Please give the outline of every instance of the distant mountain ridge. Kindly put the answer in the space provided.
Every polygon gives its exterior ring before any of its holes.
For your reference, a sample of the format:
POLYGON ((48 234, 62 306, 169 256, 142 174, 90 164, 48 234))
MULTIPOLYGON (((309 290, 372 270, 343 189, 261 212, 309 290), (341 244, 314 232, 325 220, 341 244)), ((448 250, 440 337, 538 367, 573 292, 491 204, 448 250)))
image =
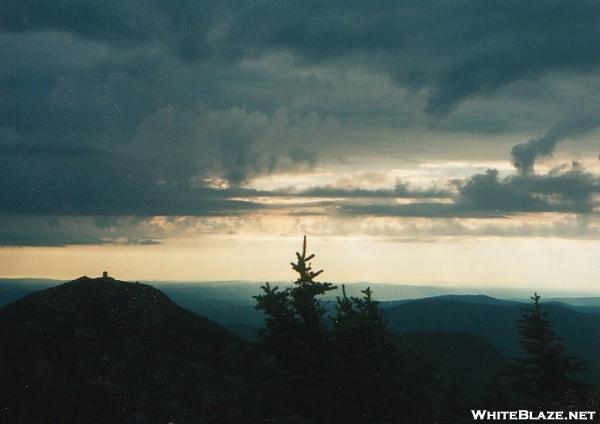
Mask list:
MULTIPOLYGON (((513 302, 475 296, 441 296, 415 300, 383 309, 384 316, 388 323, 388 328, 395 334, 424 331, 463 332, 474 334, 492 342, 496 349, 507 358, 518 356, 521 352, 518 344, 517 321, 522 315, 522 310, 530 305, 517 302, 513 302), (483 303, 476 302, 481 299, 483 303)), ((567 352, 580 358, 588 367, 588 379, 596 384, 600 379, 600 314, 580 313, 574 309, 557 305, 551 301, 542 303, 544 310, 553 324, 557 334, 565 339, 567 352)))
POLYGON ((509 306, 521 305, 524 303, 513 300, 505 300, 492 297, 488 295, 471 295, 451 294, 448 295, 444 295, 428 297, 428 299, 433 299, 453 301, 457 301, 467 303, 479 304, 498 305, 511 305, 509 306))
MULTIPOLYGON (((372 287, 378 300, 384 302, 413 300, 430 297, 453 296, 484 296, 492 299, 519 302, 528 302, 533 289, 529 290, 522 289, 518 290, 508 289, 488 288, 484 286, 471 288, 427 285, 378 283, 360 282, 360 283, 345 283, 347 293, 352 296, 360 296, 360 291, 368 286, 372 287)), ((264 282, 242 281, 221 281, 185 282, 145 281, 141 282, 158 288, 173 298, 183 299, 188 298, 198 298, 229 301, 234 300, 238 303, 254 304, 252 296, 259 293, 264 282)), ((19 297, 31 292, 51 287, 65 282, 65 280, 34 278, 0 278, 0 306, 9 303, 19 297)), ((600 307, 600 297, 572 297, 558 295, 554 292, 542 292, 546 302, 554 301, 577 307, 600 307)), ((323 298, 327 301, 334 301, 336 296, 341 294, 340 283, 337 290, 330 293, 323 298)), ((270 282, 273 286, 288 287, 290 282, 270 282)))
MULTIPOLYGON (((260 286, 264 283, 220 281, 222 282, 182 283, 173 282, 165 283, 154 283, 156 287, 162 290, 169 298, 182 307, 206 317, 247 339, 253 339, 258 328, 263 325, 264 317, 261 312, 255 309, 255 301, 252 296, 260 293, 260 286)), ((383 310, 417 301, 428 299, 437 299, 441 301, 457 301, 470 304, 516 306, 521 305, 528 301, 529 293, 518 299, 511 298, 501 299, 485 294, 447 293, 447 288, 424 287, 408 285, 371 284, 374 291, 375 298, 379 300, 383 310), (390 300, 395 294, 406 296, 390 300), (431 296, 436 290, 444 293, 431 296)), ((0 306, 7 304, 35 291, 60 284, 59 280, 21 279, 0 279, 0 306)), ((593 306, 599 298, 548 298, 543 297, 544 303, 549 307, 559 307, 582 313, 600 314, 600 307, 593 306), (589 299, 589 306, 585 303, 589 299)), ((360 290, 370 284, 352 283, 345 286, 349 295, 359 295, 360 290)), ((327 309, 333 312, 336 296, 340 294, 340 289, 323 298, 327 309)), ((434 331, 442 330, 445 326, 441 324, 430 329, 434 331)), ((284 288, 287 283, 272 283, 284 288)), ((449 330, 464 331, 462 327, 449 330)), ((511 340, 515 333, 509 332, 511 340)), ((515 345, 511 342, 511 353, 515 345)))

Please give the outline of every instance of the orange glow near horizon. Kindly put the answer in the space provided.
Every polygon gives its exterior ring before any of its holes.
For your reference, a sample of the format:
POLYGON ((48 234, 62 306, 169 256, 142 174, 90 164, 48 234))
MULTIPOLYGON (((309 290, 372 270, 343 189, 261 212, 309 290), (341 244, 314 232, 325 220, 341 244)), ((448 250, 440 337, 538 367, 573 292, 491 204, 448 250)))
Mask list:
MULTIPOLYGON (((324 279, 333 282, 374 282, 474 287, 480 287, 569 289, 575 292, 600 293, 597 281, 600 274, 596 253, 600 245, 599 241, 545 239, 507 239, 493 238, 474 240, 426 242, 395 242, 363 237, 309 237, 309 250, 317 254, 313 266, 325 269, 324 279)), ((105 270, 117 278, 125 280, 221 281, 228 280, 261 281, 290 281, 294 275, 288 266, 300 244, 300 238, 212 236, 196 240, 174 240, 161 245, 149 246, 89 246, 4 248, 0 249, 0 265, 3 277, 39 277, 69 280, 81 275, 98 276, 105 270)))

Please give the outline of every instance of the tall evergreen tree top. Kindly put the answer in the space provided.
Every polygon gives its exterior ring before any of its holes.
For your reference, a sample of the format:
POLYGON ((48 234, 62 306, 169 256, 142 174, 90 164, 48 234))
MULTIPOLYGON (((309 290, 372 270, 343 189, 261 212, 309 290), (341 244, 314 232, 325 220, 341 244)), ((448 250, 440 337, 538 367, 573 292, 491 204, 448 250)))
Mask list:
POLYGON ((297 262, 291 262, 292 269, 298 273, 298 277, 294 283, 295 286, 291 289, 291 296, 295 310, 306 325, 319 327, 323 325, 322 319, 326 312, 320 301, 317 297, 337 288, 332 283, 315 281, 315 278, 322 274, 323 270, 313 271, 310 261, 315 257, 315 254, 307 254, 307 242, 306 237, 304 235, 302 253, 296 251, 297 262))
POLYGON ((293 342, 298 343, 310 339, 313 343, 315 338, 324 338, 325 327, 324 318, 326 311, 318 297, 329 291, 338 288, 331 283, 316 281, 317 278, 324 270, 314 271, 310 262, 316 255, 307 253, 307 240, 305 235, 301 252, 296 252, 297 261, 291 263, 292 269, 298 273, 298 277, 294 282, 293 286, 280 291, 278 287, 271 287, 268 282, 262 288, 263 294, 254 296, 257 301, 257 309, 263 310, 266 315, 266 327, 262 334, 264 341, 277 340, 277 343, 282 343, 281 339, 290 337, 295 334, 293 342))
POLYGON ((539 295, 535 292, 531 299, 533 303, 532 307, 524 308, 523 316, 518 322, 519 343, 524 355, 514 361, 515 383, 517 392, 521 393, 522 398, 535 402, 538 406, 555 407, 566 402, 568 395, 581 385, 574 377, 585 368, 576 359, 566 354, 564 342, 562 338, 556 335, 552 327, 552 323, 548 318, 548 313, 542 309, 539 295))

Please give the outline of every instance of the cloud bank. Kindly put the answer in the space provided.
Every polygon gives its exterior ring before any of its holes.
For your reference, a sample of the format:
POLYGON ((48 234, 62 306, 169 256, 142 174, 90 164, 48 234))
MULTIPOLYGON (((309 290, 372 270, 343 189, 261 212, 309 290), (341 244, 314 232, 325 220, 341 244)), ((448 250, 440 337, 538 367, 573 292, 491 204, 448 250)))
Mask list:
POLYGON ((525 3, 511 0, 498 4, 469 0, 442 4, 432 1, 381 2, 313 1, 144 1, 0 0, 0 57, 0 214, 6 224, 0 232, 0 245, 104 243, 108 240, 155 240, 167 236, 145 231, 129 234, 130 219, 151 220, 154 216, 241 217, 262 214, 345 217, 483 218, 546 213, 592 215, 597 212, 598 176, 579 164, 536 174, 534 167, 541 158, 549 159, 566 140, 590 137, 598 127, 596 91, 600 84, 600 4, 594 1, 525 3), (324 183, 305 188, 266 190, 252 186, 257 178, 274 175, 303 175, 330 169, 368 167, 394 168, 397 157, 410 161, 441 159, 508 160, 509 148, 516 175, 490 171, 467 176, 430 172, 435 185, 425 186, 402 180, 390 188, 354 187, 324 183), (123 219, 112 235, 88 223, 101 218, 123 219), (47 222, 62 222, 52 233, 42 231, 47 222))

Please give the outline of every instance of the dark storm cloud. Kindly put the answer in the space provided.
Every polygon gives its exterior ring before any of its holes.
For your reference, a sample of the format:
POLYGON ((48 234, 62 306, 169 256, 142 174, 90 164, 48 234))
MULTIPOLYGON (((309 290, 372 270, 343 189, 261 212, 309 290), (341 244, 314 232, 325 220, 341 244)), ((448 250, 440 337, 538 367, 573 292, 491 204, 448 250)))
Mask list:
POLYGON ((73 230, 63 227, 54 226, 52 222, 41 223, 33 227, 19 225, 17 220, 13 218, 9 226, 0 228, 0 244, 3 246, 58 246, 58 247, 70 245, 94 245, 105 244, 105 241, 96 234, 82 234, 80 227, 73 230))
POLYGON ((553 127, 542 136, 514 146, 511 151, 514 166, 522 173, 529 173, 533 171, 534 163, 538 157, 546 157, 552 155, 557 145, 566 138, 582 136, 596 129, 600 124, 600 119, 596 116, 587 115, 574 118, 553 127))
POLYGON ((106 219, 102 217, 96 218, 76 216, 72 217, 44 216, 40 215, 32 216, 4 215, 0 221, 0 244, 4 246, 55 246, 80 245, 118 244, 137 245, 153 245, 161 243, 151 237, 160 238, 163 234, 150 224, 148 219, 136 217, 123 217, 106 219))
MULTIPOLYGON (((313 168, 326 148, 343 158, 348 148, 335 136, 337 115, 350 117, 356 126, 366 115, 412 123, 416 109, 423 108, 430 117, 447 119, 438 128, 452 128, 447 116, 464 100, 492 93, 517 81, 533 81, 549 74, 573 75, 594 72, 600 63, 600 3, 589 1, 504 2, 498 3, 464 0, 453 2, 282 1, 106 0, 93 2, 72 0, 0 0, 0 212, 3 216, 26 215, 120 216, 181 215, 209 216, 238 215, 268 208, 252 199, 261 196, 281 196, 293 193, 261 193, 240 189, 251 178, 279 171, 296 171, 313 168), (325 67, 343 73, 349 70, 364 72, 370 84, 379 77, 376 93, 402 92, 406 89, 426 99, 399 118, 395 101, 373 93, 369 100, 354 92, 364 79, 332 88, 333 82, 318 80, 325 67), (289 58, 288 68, 271 65, 272 56, 289 58), (242 70, 249 60, 264 60, 260 67, 242 70), (288 93, 302 94, 302 108, 294 108, 296 98, 288 93), (308 70, 301 79, 289 70, 308 70), (215 190, 215 182, 223 183, 227 190, 215 190)), ((597 184, 592 180, 581 186, 582 171, 572 171, 570 180, 562 174, 536 177, 531 171, 523 180, 500 180, 497 175, 479 175, 461 187, 453 204, 417 203, 413 205, 346 205, 346 213, 386 214, 382 208, 396 208, 390 214, 422 216, 477 215, 498 209, 503 212, 565 210, 589 211, 597 184), (551 190, 565 185, 560 194, 551 190)), ((536 157, 549 155, 560 140, 589 133, 595 124, 566 119, 564 124, 512 151, 518 168, 530 172, 536 157)), ((445 190, 416 190, 402 185, 390 190, 370 191, 322 187, 301 194, 319 197, 451 199, 445 190)), ((511 124, 477 116, 458 123, 461 130, 501 132, 511 124)), ((65 242, 80 243, 102 240, 96 231, 79 236, 66 232, 65 242)), ((15 240, 8 225, 0 239, 15 240)), ((60 239, 48 234, 47 240, 60 245, 60 239)))
POLYGON ((249 201, 231 200, 231 196, 238 193, 214 189, 190 182, 187 172, 178 173, 169 169, 170 164, 159 160, 160 151, 150 152, 142 150, 138 153, 124 149, 117 151, 101 147, 67 144, 44 144, 30 140, 13 142, 0 140, 0 192, 2 196, 0 214, 97 215, 166 215, 183 214, 205 216, 238 214, 256 210, 263 207, 249 201))
POLYGON ((600 62, 600 31, 597 22, 600 12, 600 4, 594 1, 564 1, 524 2, 511 0, 500 3, 465 0, 455 2, 397 1, 310 1, 286 2, 267 0, 257 2, 229 1, 123 1, 80 2, 76 1, 4 0, 0 26, 8 31, 51 30, 66 31, 88 39, 99 40, 118 47, 160 41, 186 60, 209 60, 215 58, 232 61, 276 49, 290 50, 309 62, 337 61, 354 63, 384 72, 403 84, 418 88, 424 87, 431 90, 427 107, 432 114, 444 114, 463 99, 473 95, 484 94, 517 80, 535 78, 552 71, 586 72, 597 68, 600 62))
MULTIPOLYGON (((416 87, 427 87, 431 91, 427 107, 432 114, 444 114, 464 98, 473 95, 489 93, 502 86, 523 78, 536 78, 550 71, 584 71, 596 68, 599 63, 598 54, 600 50, 599 31, 596 24, 600 10, 600 4, 591 1, 581 2, 552 1, 535 3, 512 1, 499 3, 472 1, 446 2, 409 1, 405 2, 366 2, 302 2, 302 6, 290 8, 287 3, 278 3, 267 15, 266 45, 293 49, 308 60, 315 61, 342 58, 353 60, 361 55, 374 66, 401 82, 416 87)), ((247 35, 240 30, 236 39, 244 39, 247 35)), ((254 15, 258 21, 261 11, 257 9, 254 15)))
POLYGON ((144 178, 145 172, 135 176, 129 169, 119 169, 110 162, 95 161, 92 169, 86 167, 89 163, 85 160, 74 160, 64 163, 62 169, 56 169, 56 162, 49 171, 44 163, 37 164, 31 159, 32 165, 26 172, 15 170, 4 161, 5 167, 0 172, 0 191, 3 195, 3 201, 0 205, 0 213, 13 214, 86 215, 184 215, 207 216, 233 215, 255 211, 265 207, 249 201, 231 200, 228 193, 208 188, 195 188, 173 182, 163 184, 159 181, 150 182, 144 178), (105 174, 98 175, 96 166, 100 167, 105 174))
POLYGON ((236 185, 253 176, 288 168, 306 168, 314 165, 315 153, 304 139, 318 140, 318 131, 331 125, 327 117, 288 111, 284 108, 263 112, 236 106, 222 108, 210 107, 202 100, 215 84, 201 72, 203 67, 191 67, 181 63, 163 46, 116 47, 96 38, 86 39, 71 33, 51 31, 47 28, 42 32, 0 33, 0 55, 5 59, 0 76, 0 194, 5 201, 0 207, 4 213, 141 214, 165 213, 178 214, 217 214, 256 208, 251 204, 226 200, 203 185, 205 179, 223 178, 236 185))
POLYGON ((361 204, 343 205, 339 208, 342 214, 357 215, 422 217, 501 217, 522 213, 556 212, 585 214, 592 213, 598 203, 594 198, 600 191, 600 179, 594 175, 587 172, 576 163, 569 169, 554 170, 546 174, 515 175, 501 179, 497 170, 489 170, 485 173, 475 175, 459 183, 458 193, 451 203, 419 202, 408 204, 361 204))
POLYGON ((500 179, 496 170, 490 170, 485 174, 473 175, 460 189, 456 204, 458 208, 468 210, 495 211, 501 214, 507 214, 517 212, 563 212, 586 213, 591 212, 595 206, 594 195, 600 192, 600 179, 582 169, 579 164, 574 163, 571 168, 564 170, 555 170, 543 175, 538 174, 518 175, 500 179))

